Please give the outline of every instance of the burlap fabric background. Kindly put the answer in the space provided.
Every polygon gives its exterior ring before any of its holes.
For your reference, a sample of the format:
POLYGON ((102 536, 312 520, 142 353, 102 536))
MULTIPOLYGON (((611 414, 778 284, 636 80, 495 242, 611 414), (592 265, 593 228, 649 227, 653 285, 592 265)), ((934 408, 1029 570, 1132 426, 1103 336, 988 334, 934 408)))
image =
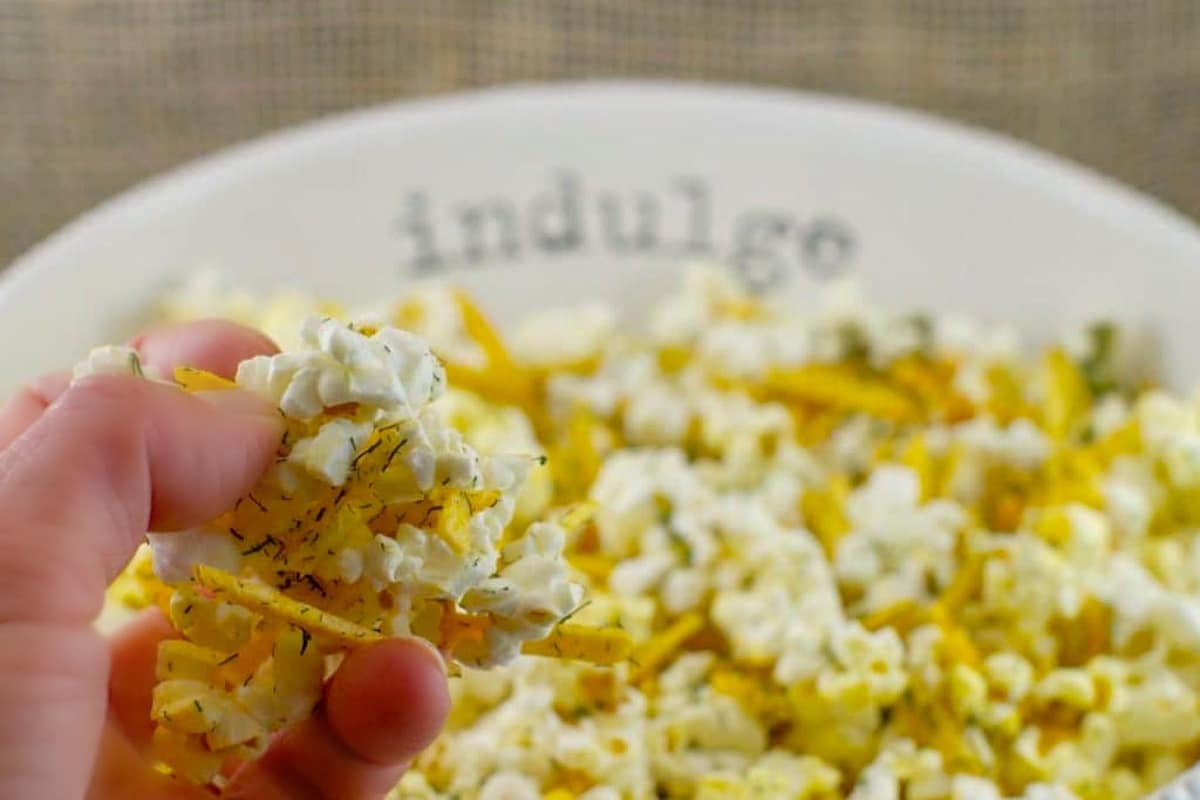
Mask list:
POLYGON ((1200 0, 724 0, 656 2, 624 0, 0 0, 0 265, 95 202, 153 172, 258 133, 353 106, 517 80, 643 76, 750 82, 852 94, 917 107, 1014 134, 1124 179, 1200 217, 1200 0))

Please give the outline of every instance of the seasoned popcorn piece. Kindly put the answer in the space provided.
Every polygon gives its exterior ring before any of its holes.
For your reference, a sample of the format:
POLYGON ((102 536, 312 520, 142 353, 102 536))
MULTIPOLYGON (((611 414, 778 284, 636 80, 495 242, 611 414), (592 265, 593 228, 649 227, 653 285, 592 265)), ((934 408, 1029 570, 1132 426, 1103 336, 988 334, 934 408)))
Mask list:
MULTIPOLYGON (((255 489, 210 525, 193 531, 151 536, 149 544, 165 587, 142 576, 141 587, 169 608, 170 621, 185 638, 160 649, 154 719, 166 730, 163 749, 183 772, 200 775, 212 765, 205 753, 256 752, 270 734, 308 715, 319 698, 326 657, 394 635, 425 635, 449 657, 485 668, 512 659, 525 644, 553 634, 542 649, 610 663, 622 657, 624 638, 575 628, 553 630, 579 603, 581 589, 569 583, 562 555, 563 530, 537 522, 523 535, 505 533, 531 456, 480 455, 428 408, 445 390, 445 369, 419 338, 397 329, 346 325, 327 318, 306 321, 302 335, 306 349, 253 358, 240 365, 235 383, 196 369, 179 368, 173 378, 186 391, 214 391, 236 386, 260 393, 280 407, 288 427, 275 464, 255 489), (459 602, 471 602, 479 613, 456 610, 459 602)), ((481 315, 463 306, 469 329, 498 363, 511 363, 481 315)), ((82 372, 137 370, 125 351, 100 351, 82 372)), ((585 524, 588 513, 568 510, 562 520, 571 527, 585 524)))

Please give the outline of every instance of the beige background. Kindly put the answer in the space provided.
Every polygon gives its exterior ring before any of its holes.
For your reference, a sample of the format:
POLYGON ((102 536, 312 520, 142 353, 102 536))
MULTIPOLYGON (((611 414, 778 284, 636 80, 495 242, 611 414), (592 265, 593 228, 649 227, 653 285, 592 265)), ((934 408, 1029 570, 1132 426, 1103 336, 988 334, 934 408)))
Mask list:
POLYGON ((747 82, 851 94, 924 109, 1017 135, 1143 188, 1194 216, 1200 216, 1200 0, 724 0, 657 2, 638 0, 107 0, 0 0, 0 265, 95 202, 165 167, 274 128, 359 105, 518 80, 644 76, 747 82))

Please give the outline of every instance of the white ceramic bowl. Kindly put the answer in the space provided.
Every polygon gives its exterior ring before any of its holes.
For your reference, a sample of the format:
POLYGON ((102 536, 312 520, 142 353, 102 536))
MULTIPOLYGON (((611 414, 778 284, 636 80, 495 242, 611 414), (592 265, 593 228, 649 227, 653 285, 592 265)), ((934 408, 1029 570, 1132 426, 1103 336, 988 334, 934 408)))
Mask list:
MULTIPOLYGON (((0 375, 0 397, 37 371, 74 363, 91 345, 123 336, 163 287, 195 267, 212 264, 253 289, 301 286, 354 302, 389 293, 417 275, 446 274, 473 290, 502 322, 535 307, 584 299, 610 299, 633 316, 671 284, 683 260, 701 258, 735 262, 748 280, 767 291, 805 292, 833 273, 858 272, 872 295, 891 305, 965 311, 990 320, 1010 320, 1042 335, 1098 313, 1153 327, 1160 337, 1161 367, 1177 387, 1200 379, 1200 319, 1192 300, 1200 296, 1200 229, 1173 211, 1094 174, 1001 138, 894 109, 811 95, 672 84, 588 84, 515 88, 384 107, 332 118, 244 145, 148 182, 89 213, 18 260, 0 281, 0 340, 9 342, 0 375)), ((1164 799, 1200 798, 1200 792, 1181 788, 1164 799)))
POLYGON ((9 343, 0 376, 0 397, 25 376, 77 360, 92 344, 123 335, 163 285, 198 265, 213 264, 251 287, 304 286, 357 302, 393 290, 414 275, 446 272, 476 291, 501 321, 536 306, 582 298, 609 298, 634 314, 672 281, 682 258, 712 257, 739 262, 749 279, 768 289, 804 292, 829 273, 860 273, 871 294, 889 304, 961 310, 1046 333, 1074 319, 1102 312, 1157 325, 1164 368, 1177 385, 1200 379, 1200 359, 1190 345, 1200 340, 1200 319, 1191 306, 1200 293, 1200 230, 1179 215, 1105 179, 1003 139, 902 111, 825 97, 748 89, 668 84, 568 84, 507 89, 379 108, 329 119, 243 145, 148 182, 92 211, 18 260, 0 281, 0 337, 9 343))

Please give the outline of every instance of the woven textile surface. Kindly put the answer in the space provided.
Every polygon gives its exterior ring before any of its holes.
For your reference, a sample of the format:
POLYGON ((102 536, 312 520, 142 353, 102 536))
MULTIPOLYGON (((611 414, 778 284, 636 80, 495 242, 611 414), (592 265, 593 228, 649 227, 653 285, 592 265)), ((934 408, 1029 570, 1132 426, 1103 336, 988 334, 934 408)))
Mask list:
POLYGON ((0 265, 103 198, 165 167, 276 128, 356 106, 514 81, 617 77, 648 77, 740 82, 840 93, 905 105, 1009 133, 1134 184, 1194 216, 1200 216, 1200 2, 1193 0, 721 0, 658 2, 623 0, 0 0, 0 265))

